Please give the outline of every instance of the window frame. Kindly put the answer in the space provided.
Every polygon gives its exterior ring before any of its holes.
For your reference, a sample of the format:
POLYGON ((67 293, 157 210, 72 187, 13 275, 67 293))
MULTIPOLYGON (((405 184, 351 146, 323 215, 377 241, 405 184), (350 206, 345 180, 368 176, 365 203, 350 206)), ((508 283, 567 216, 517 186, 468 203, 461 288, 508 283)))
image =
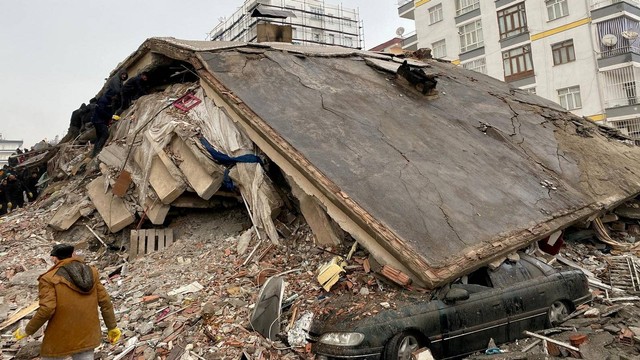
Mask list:
POLYGON ((547 21, 552 21, 569 15, 568 0, 545 0, 545 4, 547 11, 547 21), (551 16, 552 11, 554 16, 551 16))
POLYGON ((438 4, 433 6, 428 9, 429 19, 429 25, 432 25, 439 22, 443 21, 443 9, 442 4, 438 4), (435 20, 434 22, 434 18, 438 18, 435 20))
POLYGON ((482 23, 481 19, 478 19, 465 24, 458 27, 458 31, 460 43, 460 53, 464 53, 470 51, 483 47, 484 47, 484 42, 482 28, 482 23), (467 43, 467 38, 475 35, 475 42, 467 43), (474 29, 467 32, 463 30, 472 25, 473 25, 474 29))
POLYGON ((582 108, 581 92, 579 84, 574 86, 567 87, 565 88, 557 89, 558 96, 559 100, 559 104, 564 108, 569 111, 577 110, 582 108), (569 99, 570 99, 573 106, 569 106, 569 99), (577 91, 574 90, 577 89, 577 91))
POLYGON ((431 44, 432 50, 432 56, 437 59, 438 58, 444 58, 447 56, 446 39, 441 39, 441 40, 434 42, 431 44), (442 56, 438 56, 436 55, 436 51, 437 45, 439 45, 442 44, 442 46, 444 49, 444 55, 442 56))
POLYGON ((528 32, 526 11, 525 2, 522 2, 497 11, 498 27, 500 38, 502 40, 528 32), (517 21, 518 26, 515 25, 517 21))
POLYGON ((503 69, 504 73, 505 82, 510 82, 529 77, 535 74, 535 70, 533 64, 533 58, 531 55, 531 44, 526 44, 526 45, 518 47, 502 52, 503 69), (508 60, 509 66, 509 74, 507 74, 507 69, 506 65, 508 60), (518 71, 514 71, 514 64, 518 71), (521 50, 521 54, 517 52, 521 50), (530 64, 530 68, 526 66, 530 64))
POLYGON ((321 20, 324 15, 324 10, 322 7, 311 5, 309 5, 309 8, 310 18, 314 20, 321 20))
POLYGON ((552 55, 554 66, 556 66, 576 61, 575 52, 575 46, 572 38, 571 39, 556 43, 551 45, 552 55), (566 61, 562 61, 566 58, 566 61))
POLYGON ((480 0, 455 0, 456 16, 460 16, 480 8, 480 0))
POLYGON ((480 57, 482 58, 475 59, 462 64, 462 67, 468 70, 469 70, 484 74, 487 74, 486 57, 480 57))

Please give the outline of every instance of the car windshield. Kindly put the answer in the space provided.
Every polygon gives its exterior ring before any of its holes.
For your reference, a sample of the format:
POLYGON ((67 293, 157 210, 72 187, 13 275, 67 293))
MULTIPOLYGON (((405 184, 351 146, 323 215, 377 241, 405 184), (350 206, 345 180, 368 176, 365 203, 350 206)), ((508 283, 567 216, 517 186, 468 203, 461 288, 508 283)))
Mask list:
POLYGON ((509 286, 532 279, 539 276, 544 276, 543 272, 533 264, 528 261, 521 259, 520 261, 514 262, 504 262, 499 268, 494 271, 489 271, 488 274, 495 288, 501 288, 509 286))

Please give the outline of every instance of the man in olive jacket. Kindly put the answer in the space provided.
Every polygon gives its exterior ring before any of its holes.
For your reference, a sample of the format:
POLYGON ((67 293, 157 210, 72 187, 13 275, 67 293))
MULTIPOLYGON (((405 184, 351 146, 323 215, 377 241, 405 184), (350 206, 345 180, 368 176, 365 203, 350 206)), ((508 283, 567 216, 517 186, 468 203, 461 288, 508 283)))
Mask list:
POLYGON ((41 359, 62 358, 72 355, 73 360, 94 359, 93 351, 101 342, 101 331, 98 312, 98 306, 108 330, 108 339, 114 344, 120 336, 120 331, 117 327, 113 306, 109 296, 100 281, 97 269, 84 264, 80 259, 73 257, 74 246, 65 244, 54 245, 51 252, 55 265, 39 277, 39 307, 35 315, 28 323, 25 328, 16 330, 14 336, 19 340, 36 332, 44 323, 48 321, 41 349, 41 359))

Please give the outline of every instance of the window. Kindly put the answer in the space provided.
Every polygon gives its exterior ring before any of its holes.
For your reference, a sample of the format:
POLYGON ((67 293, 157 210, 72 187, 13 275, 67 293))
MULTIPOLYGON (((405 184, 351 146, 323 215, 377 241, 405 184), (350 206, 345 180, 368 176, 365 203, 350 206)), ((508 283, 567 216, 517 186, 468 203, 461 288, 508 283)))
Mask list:
POLYGON ((320 42, 320 34, 315 32, 312 33, 312 38, 314 42, 320 42))
POLYGON ((446 57, 446 43, 444 39, 443 39, 432 44, 433 53, 432 54, 434 58, 438 59, 446 57))
POLYGON ((572 39, 559 43, 553 44, 552 49, 553 59, 554 65, 558 65, 570 62, 575 61, 575 54, 573 41, 572 39))
POLYGON ((461 49, 461 53, 475 49, 484 46, 483 40, 482 29, 482 25, 480 19, 473 22, 460 27, 459 28, 459 32, 461 49))
POLYGON ((311 6, 310 5, 309 11, 311 14, 311 19, 320 20, 321 18, 324 13, 323 9, 321 7, 311 6))
POLYGON ((534 95, 538 94, 536 92, 536 87, 530 87, 532 88, 523 89, 521 89, 529 94, 533 94, 534 95))
POLYGON ((353 47, 353 39, 350 37, 344 37, 344 45, 348 47, 353 47))
POLYGON ((484 57, 482 58, 470 61, 466 63, 462 64, 463 68, 481 73, 485 74, 487 73, 486 64, 486 60, 484 57))
POLYGON ((582 107, 580 92, 580 86, 574 86, 569 88, 559 89, 558 94, 561 106, 568 110, 572 110, 579 109, 582 107))
POLYGON ((533 66, 530 45, 517 48, 503 52, 503 62, 505 78, 505 81, 512 81, 528 77, 533 75, 533 66))
POLYGON ((523 33, 527 31, 527 27, 525 7, 525 2, 518 4, 497 12, 500 38, 503 39, 523 33))
POLYGON ((434 6, 429 9, 429 12, 430 24, 433 24, 439 22, 443 20, 443 17, 442 4, 437 4, 439 5, 434 6))
POLYGON ((335 35, 333 34, 328 34, 328 38, 327 42, 330 44, 335 44, 335 35))
POLYGON ((548 15, 548 20, 550 21, 569 15, 568 6, 568 0, 546 0, 546 4, 548 15))
POLYGON ((455 0, 456 10, 456 16, 459 16, 472 11, 479 8, 480 7, 479 0, 455 0))
POLYGON ((629 105, 633 105, 637 104, 637 98, 636 93, 637 95, 636 85, 635 81, 631 82, 623 83, 623 87, 626 94, 627 100, 627 104, 629 105))

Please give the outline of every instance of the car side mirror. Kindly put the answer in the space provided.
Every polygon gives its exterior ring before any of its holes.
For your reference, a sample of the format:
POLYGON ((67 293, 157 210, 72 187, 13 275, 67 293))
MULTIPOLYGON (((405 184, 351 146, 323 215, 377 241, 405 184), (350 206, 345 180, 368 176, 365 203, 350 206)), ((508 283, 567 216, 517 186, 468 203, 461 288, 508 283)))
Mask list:
POLYGON ((458 288, 451 288, 447 293, 444 300, 447 302, 454 303, 458 301, 465 300, 469 299, 469 294, 467 290, 466 289, 458 288))

